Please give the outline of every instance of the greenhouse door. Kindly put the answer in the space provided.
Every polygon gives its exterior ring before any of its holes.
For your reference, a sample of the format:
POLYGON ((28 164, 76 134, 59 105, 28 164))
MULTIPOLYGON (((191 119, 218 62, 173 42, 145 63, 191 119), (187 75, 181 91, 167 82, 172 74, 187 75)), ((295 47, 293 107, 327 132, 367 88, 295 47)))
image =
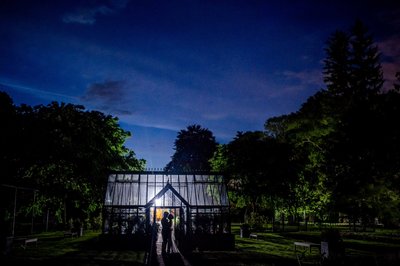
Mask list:
POLYGON ((179 246, 187 234, 188 229, 187 225, 191 223, 188 222, 189 212, 189 205, 185 199, 168 183, 155 197, 146 204, 147 212, 148 216, 147 218, 149 222, 152 226, 156 223, 161 227, 161 220, 165 211, 174 216, 172 220, 173 224, 175 240, 179 246))

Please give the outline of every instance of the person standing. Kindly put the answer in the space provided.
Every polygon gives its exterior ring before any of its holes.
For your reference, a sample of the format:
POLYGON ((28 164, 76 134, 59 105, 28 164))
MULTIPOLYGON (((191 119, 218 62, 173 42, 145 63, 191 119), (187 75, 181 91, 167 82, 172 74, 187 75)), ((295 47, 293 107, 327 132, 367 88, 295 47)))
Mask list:
POLYGON ((172 213, 168 215, 169 232, 167 245, 168 245, 167 248, 167 253, 171 253, 171 248, 173 251, 173 246, 172 248, 173 242, 172 238, 173 224, 173 219, 174 217, 172 213))
POLYGON ((162 229, 161 234, 162 232, 162 254, 165 254, 166 252, 166 247, 168 242, 168 238, 171 234, 170 233, 170 224, 168 218, 169 213, 166 211, 165 211, 161 220, 162 229))

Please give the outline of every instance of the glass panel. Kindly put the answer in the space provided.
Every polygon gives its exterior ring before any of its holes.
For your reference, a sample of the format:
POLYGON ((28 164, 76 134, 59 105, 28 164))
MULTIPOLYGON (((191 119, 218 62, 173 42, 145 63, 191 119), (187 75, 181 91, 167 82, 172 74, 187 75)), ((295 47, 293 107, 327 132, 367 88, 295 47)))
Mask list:
POLYGON ((108 176, 110 177, 109 178, 108 181, 111 182, 115 182, 116 176, 116 174, 112 174, 108 176))
POLYGON ((222 185, 219 187, 221 192, 220 194, 221 196, 221 205, 229 205, 227 194, 226 187, 225 185, 222 185))
POLYGON ((214 183, 215 184, 210 184, 209 183, 207 192, 208 192, 212 200, 214 206, 215 205, 220 205, 221 201, 219 187, 219 185, 214 183))
MULTIPOLYGON (((169 177, 171 186, 191 205, 194 206, 198 205, 217 206, 229 206, 226 188, 222 175, 175 175, 133 174, 127 173, 125 174, 110 174, 108 178, 107 190, 105 194, 105 205, 144 205, 162 190, 166 184, 166 181, 169 177), (197 182, 193 182, 195 177, 197 182), (138 182, 140 179, 140 185, 138 182)), ((168 192, 166 199, 168 204, 181 204, 180 199, 168 192)))
POLYGON ((186 182, 186 175, 179 175, 179 182, 183 183, 186 182))
POLYGON ((212 198, 207 190, 208 190, 208 185, 207 183, 203 183, 201 188, 204 199, 204 205, 213 205, 212 198))
POLYGON ((180 195, 187 201, 189 201, 188 199, 187 192, 187 188, 186 184, 182 185, 181 183, 181 185, 177 190, 180 195))
POLYGON ((117 176, 116 180, 118 181, 122 181, 124 177, 124 175, 122 174, 117 174, 117 176))
POLYGON ((138 182, 143 183, 147 183, 147 174, 141 174, 140 177, 140 181, 138 182))
POLYGON ((188 186, 188 193, 189 193, 188 197, 188 201, 190 205, 197 206, 197 203, 195 197, 194 183, 190 183, 188 186))
POLYGON ((161 183, 163 183, 164 179, 163 181, 164 178, 164 175, 156 175, 156 182, 161 183))
POLYGON ((155 188, 156 188, 154 184, 155 183, 149 183, 148 190, 148 200, 147 202, 154 198, 155 194, 156 196, 155 192, 155 188))
POLYGON ((121 196, 122 200, 122 205, 128 205, 130 204, 129 199, 130 183, 124 183, 123 186, 123 191, 121 196))
POLYGON ((170 179, 171 177, 170 182, 175 183, 173 182, 178 182, 178 175, 172 175, 171 174, 170 179))
POLYGON ((153 174, 149 174, 148 177, 148 182, 153 182, 154 184, 155 180, 155 175, 153 174))
POLYGON ((138 183, 132 183, 131 195, 132 199, 132 205, 137 205, 139 204, 138 199, 139 199, 138 188, 139 187, 138 183))
POLYGON ((121 186, 118 184, 116 184, 114 188, 113 194, 112 197, 112 204, 115 205, 120 205, 119 199, 118 196, 119 195, 121 194, 121 186))
POLYGON ((193 175, 186 175, 187 181, 187 182, 191 182, 190 183, 195 181, 195 176, 193 175))
POLYGON ((197 205, 204 205, 204 196, 203 192, 201 188, 201 184, 197 184, 195 185, 196 193, 197 205))
POLYGON ((157 183, 156 186, 156 190, 155 194, 158 194, 163 188, 162 183, 157 183))
POLYGON ((204 181, 203 178, 203 176, 201 175, 195 175, 195 180, 196 182, 200 182, 204 181))
POLYGON ((105 199, 105 205, 112 205, 112 195, 114 184, 115 183, 109 183, 107 187, 107 189, 105 199))
POLYGON ((146 196, 147 188, 146 183, 140 183, 140 192, 139 205, 143 205, 147 204, 148 200, 146 196))

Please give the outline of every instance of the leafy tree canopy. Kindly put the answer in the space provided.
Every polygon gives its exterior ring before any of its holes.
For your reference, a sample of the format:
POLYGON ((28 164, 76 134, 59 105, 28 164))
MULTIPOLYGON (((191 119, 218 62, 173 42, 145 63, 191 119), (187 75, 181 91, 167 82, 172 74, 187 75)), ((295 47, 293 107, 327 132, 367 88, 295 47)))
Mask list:
POLYGON ((209 129, 203 128, 199 125, 191 125, 186 128, 188 129, 181 130, 178 134, 174 144, 175 152, 170 163, 167 164, 166 169, 168 171, 209 171, 211 168, 209 161, 212 157, 217 148, 217 143, 213 134, 209 129))
POLYGON ((50 208, 59 213, 64 213, 64 224, 68 217, 86 219, 91 215, 99 214, 104 196, 104 191, 107 181, 107 173, 111 170, 139 170, 144 168, 144 161, 136 159, 133 151, 123 145, 130 133, 120 128, 117 118, 95 111, 86 111, 83 106, 70 104, 53 102, 47 106, 41 105, 33 107, 26 105, 14 106, 2 92, 0 110, 8 110, 6 115, 1 115, 2 123, 9 124, 7 136, 2 136, 2 140, 12 144, 12 149, 8 149, 5 155, 11 163, 5 167, 10 174, 7 180, 2 180, 2 183, 33 187, 39 190, 42 200, 38 200, 36 204, 43 204, 41 209, 50 208), (9 121, 9 117, 14 117, 13 124, 9 121))

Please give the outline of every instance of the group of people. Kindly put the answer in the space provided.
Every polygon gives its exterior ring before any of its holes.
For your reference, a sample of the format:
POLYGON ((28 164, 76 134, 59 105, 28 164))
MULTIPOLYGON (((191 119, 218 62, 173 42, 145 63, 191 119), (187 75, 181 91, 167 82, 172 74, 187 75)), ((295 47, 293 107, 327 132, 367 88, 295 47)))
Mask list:
POLYGON ((161 234, 162 232, 162 254, 169 253, 171 252, 172 246, 172 237, 173 223, 173 219, 174 217, 172 213, 167 213, 169 212, 165 211, 161 220, 162 229, 161 234))

